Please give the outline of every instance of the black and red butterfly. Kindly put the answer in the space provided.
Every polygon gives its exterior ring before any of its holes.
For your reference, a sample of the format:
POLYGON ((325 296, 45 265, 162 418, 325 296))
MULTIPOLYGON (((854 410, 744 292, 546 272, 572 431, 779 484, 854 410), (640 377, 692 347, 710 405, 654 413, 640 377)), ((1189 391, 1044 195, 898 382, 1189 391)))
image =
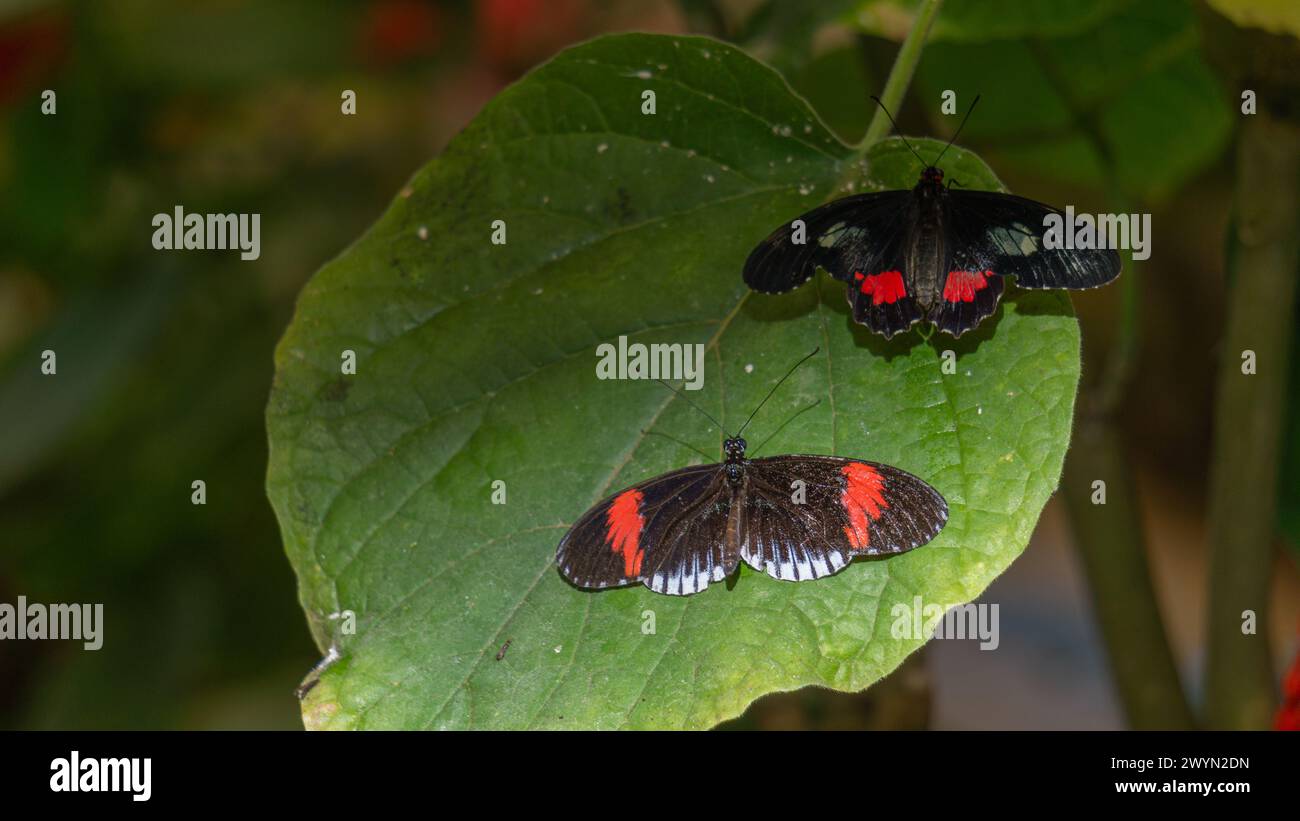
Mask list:
POLYGON ((933 487, 910 473, 888 465, 842 457, 810 455, 787 455, 748 459, 742 434, 749 421, 736 434, 724 440, 724 463, 682 468, 619 491, 590 508, 568 531, 557 547, 557 564, 564 577, 580 588, 597 589, 641 583, 659 593, 688 596, 730 576, 742 562, 779 580, 798 581, 836 574, 856 556, 885 556, 909 551, 932 540, 948 521, 946 501, 933 487))
POLYGON ((950 189, 937 165, 943 153, 926 165, 915 188, 862 194, 835 200, 798 217, 803 229, 796 233, 793 222, 776 230, 751 252, 744 267, 743 279, 752 290, 770 294, 787 292, 812 279, 818 266, 848 285, 847 298, 855 321, 888 338, 924 320, 957 337, 996 311, 1006 276, 1015 276, 1018 287, 1034 289, 1088 289, 1110 283, 1120 274, 1121 262, 1116 250, 1046 248, 1044 217, 1061 211, 1033 200, 998 192, 950 189))

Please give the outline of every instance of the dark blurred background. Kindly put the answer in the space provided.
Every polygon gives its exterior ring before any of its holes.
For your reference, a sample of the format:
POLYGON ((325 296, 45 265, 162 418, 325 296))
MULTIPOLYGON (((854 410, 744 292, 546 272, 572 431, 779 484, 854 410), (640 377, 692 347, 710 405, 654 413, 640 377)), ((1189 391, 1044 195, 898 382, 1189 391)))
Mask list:
MULTIPOLYGON (((267 457, 263 413, 272 373, 272 352, 304 281, 373 222, 403 185, 501 88, 562 47, 606 31, 697 32, 730 39, 777 66, 846 140, 860 139, 907 24, 907 3, 670 2, 333 0, 71 3, 25 0, 0 12, 0 602, 103 602, 106 645, 89 653, 73 642, 0 642, 0 728, 301 728, 293 688, 316 659, 263 485, 267 457), (262 257, 153 251, 150 218, 181 203, 190 212, 256 212, 262 214, 262 257), (38 355, 47 347, 58 353, 58 377, 40 376, 38 355), (341 90, 357 91, 358 115, 340 116, 341 90), (189 503, 194 479, 207 481, 207 505, 189 503), (40 94, 57 91, 57 115, 41 114, 40 94)), ((950 136, 954 121, 937 110, 945 87, 985 96, 961 143, 982 154, 1012 190, 1046 201, 1154 213, 1154 254, 1131 275, 1134 286, 1078 295, 1088 383, 1124 363, 1112 415, 1129 456, 1156 596, 1182 680, 1196 702, 1205 649, 1208 580, 1206 515, 1216 373, 1227 293, 1225 262, 1234 195, 1238 89, 1205 49, 1205 6, 1111 0, 1089 12, 1044 18, 1037 2, 1018 24, 963 19, 960 1, 941 19, 898 119, 905 133, 950 136), (1134 319, 1125 319, 1126 297, 1141 304, 1134 319)), ((987 653, 968 642, 936 642, 864 697, 811 691, 763 698, 734 727, 925 726, 967 728, 1121 727, 1127 725, 1066 510, 1059 495, 1049 505, 1027 553, 983 596, 1001 606, 1001 648, 987 653)), ((1300 583, 1287 540, 1278 537, 1266 638, 1279 678, 1296 652, 1300 583)), ((1300 503, 1295 436, 1283 469, 1282 517, 1300 503)))

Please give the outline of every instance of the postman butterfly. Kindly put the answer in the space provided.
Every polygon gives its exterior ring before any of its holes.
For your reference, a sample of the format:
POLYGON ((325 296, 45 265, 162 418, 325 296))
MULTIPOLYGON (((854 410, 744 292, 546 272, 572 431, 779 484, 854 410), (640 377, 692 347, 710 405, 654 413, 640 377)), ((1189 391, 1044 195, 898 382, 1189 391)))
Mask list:
POLYGON ((1052 249, 1045 246, 1044 216, 1062 212, 1050 206, 1012 194, 950 188, 937 165, 947 147, 929 164, 908 143, 908 147, 925 166, 914 188, 861 194, 832 201, 800 216, 804 229, 797 235, 792 223, 776 230, 753 250, 744 265, 743 280, 753 290, 771 295, 789 291, 810 280, 819 266, 836 279, 848 283, 847 296, 854 320, 889 339, 919 322, 927 322, 957 338, 995 312, 1004 290, 1004 277, 1013 276, 1018 287, 1034 289, 1089 289, 1114 281, 1122 267, 1116 250, 1052 249))
POLYGON ((925 481, 896 467, 858 459, 815 455, 786 455, 747 459, 744 428, 794 368, 776 384, 737 433, 724 439, 722 463, 684 467, 622 490, 595 505, 578 519, 557 546, 557 564, 564 577, 579 588, 598 589, 641 583, 658 593, 689 596, 732 576, 742 562, 785 582, 815 579, 839 572, 856 556, 880 557, 907 552, 932 540, 945 525, 949 513, 945 499, 925 481))

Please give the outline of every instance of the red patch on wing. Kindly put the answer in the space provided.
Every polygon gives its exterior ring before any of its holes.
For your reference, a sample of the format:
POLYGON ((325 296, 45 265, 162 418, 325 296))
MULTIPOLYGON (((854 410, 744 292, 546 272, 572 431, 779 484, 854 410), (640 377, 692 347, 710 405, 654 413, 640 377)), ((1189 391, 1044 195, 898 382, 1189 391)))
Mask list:
POLYGON ((976 292, 987 287, 987 278, 994 275, 992 271, 951 271, 948 276, 943 292, 943 298, 950 302, 974 302, 976 292))
POLYGON ((864 276, 859 272, 855 273, 855 279, 861 280, 860 290, 863 294, 872 295, 873 305, 879 305, 883 303, 893 304, 899 299, 907 296, 901 272, 897 270, 892 270, 873 275, 864 276))
POLYGON ((645 520, 639 510, 643 495, 638 489, 630 489, 617 496, 606 513, 607 525, 606 539, 613 552, 622 556, 624 561, 624 575, 629 578, 639 576, 644 552, 639 545, 639 537, 645 520))
POLYGON ((850 524, 844 528, 852 548, 863 549, 869 545, 869 522, 878 519, 884 510, 889 508, 889 503, 884 497, 884 479, 875 468, 867 464, 852 462, 840 469, 847 481, 841 497, 841 502, 848 514, 850 524))

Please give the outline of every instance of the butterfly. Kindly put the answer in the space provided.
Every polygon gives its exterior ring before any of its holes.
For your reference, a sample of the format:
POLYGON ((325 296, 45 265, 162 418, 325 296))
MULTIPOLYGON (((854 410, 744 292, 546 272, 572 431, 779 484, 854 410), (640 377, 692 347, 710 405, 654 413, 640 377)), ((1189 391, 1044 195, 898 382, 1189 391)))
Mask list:
POLYGON ((752 290, 769 294, 785 293, 810 280, 819 266, 847 285, 847 297, 855 321, 888 338, 924 321, 957 338, 995 312, 1005 287, 1004 277, 1013 276, 1018 287, 1033 289, 1088 289, 1107 284, 1120 275, 1121 261, 1116 250, 1047 248, 1045 217, 1062 211, 1020 196, 988 191, 954 189, 944 185, 944 173, 936 166, 944 153, 928 164, 912 149, 925 166, 915 187, 844 197, 821 206, 776 230, 752 250, 744 266, 743 279, 752 290))
POLYGON ((557 566, 564 577, 579 588, 598 589, 641 583, 658 593, 690 596, 732 576, 742 562, 781 581, 818 579, 841 571, 857 556, 887 556, 907 552, 932 540, 946 524, 949 508, 939 492, 919 478, 896 467, 858 459, 818 455, 784 455, 749 459, 743 429, 794 368, 776 384, 737 433, 724 439, 724 462, 678 469, 624 489, 597 503, 574 523, 557 546, 557 566))

